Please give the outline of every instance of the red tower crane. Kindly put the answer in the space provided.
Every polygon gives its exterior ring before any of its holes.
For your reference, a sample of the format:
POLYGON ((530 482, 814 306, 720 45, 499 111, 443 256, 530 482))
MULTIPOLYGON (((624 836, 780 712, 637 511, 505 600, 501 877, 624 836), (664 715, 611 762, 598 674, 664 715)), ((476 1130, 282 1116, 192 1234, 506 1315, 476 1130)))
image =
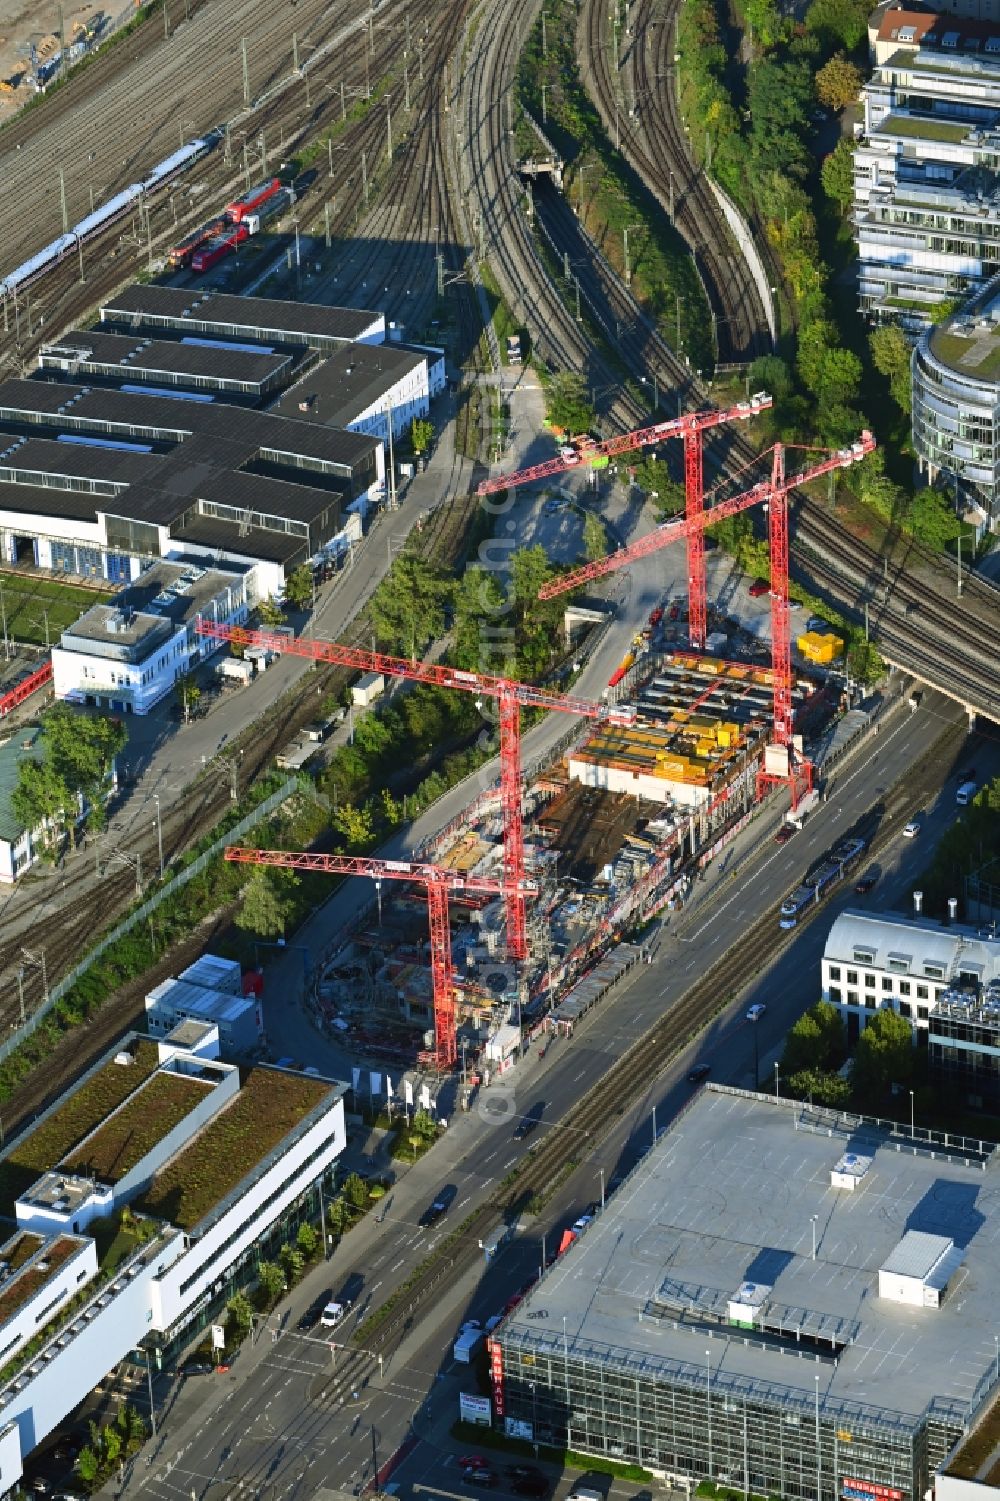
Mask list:
POLYGON ((370 671, 496 699, 498 705, 506 915, 508 948, 513 958, 523 960, 527 951, 524 886, 526 880, 521 802, 520 707, 537 707, 615 724, 631 724, 635 718, 634 710, 595 703, 497 676, 400 658, 335 643, 217 624, 198 619, 196 633, 244 646, 253 646, 363 671, 370 671))
MULTIPOLYGON (((507 895, 508 882, 469 876, 429 863, 398 861, 230 846, 224 853, 228 862, 354 876, 368 876, 378 881, 389 879, 422 884, 426 888, 429 918, 432 988, 435 1029, 435 1050, 437 1066, 446 1070, 454 1065, 457 1055, 453 975, 451 951, 448 892, 458 890, 468 892, 507 895)), ((516 888, 522 899, 537 889, 534 882, 524 878, 516 888)))
MULTIPOLYGON (((478 494, 485 495, 569 471, 581 465, 605 464, 610 458, 675 437, 682 437, 684 445, 686 517, 692 521, 701 513, 704 503, 703 470, 703 433, 732 421, 745 421, 772 406, 771 395, 761 392, 728 409, 715 409, 689 414, 620 435, 602 442, 586 439, 564 445, 557 457, 513 473, 491 478, 480 484, 478 494)), ((687 532, 688 553, 689 639, 693 648, 704 649, 707 630, 707 593, 704 534, 700 527, 687 532)))
MULTIPOLYGON (((852 446, 832 453, 789 478, 785 474, 785 445, 775 444, 772 450, 772 475, 770 481, 762 481, 748 491, 703 510, 696 516, 669 522, 604 559, 580 567, 547 582, 538 593, 545 600, 621 568, 705 527, 761 503, 768 505, 771 570, 772 673, 774 744, 785 752, 784 770, 763 770, 758 777, 758 788, 765 783, 788 782, 794 807, 797 801, 795 771, 792 761, 793 732, 791 642, 788 597, 789 562, 788 493, 797 486, 839 468, 847 468, 875 449, 875 440, 867 429, 852 446)), ((811 780, 811 768, 806 768, 807 787, 811 780)))

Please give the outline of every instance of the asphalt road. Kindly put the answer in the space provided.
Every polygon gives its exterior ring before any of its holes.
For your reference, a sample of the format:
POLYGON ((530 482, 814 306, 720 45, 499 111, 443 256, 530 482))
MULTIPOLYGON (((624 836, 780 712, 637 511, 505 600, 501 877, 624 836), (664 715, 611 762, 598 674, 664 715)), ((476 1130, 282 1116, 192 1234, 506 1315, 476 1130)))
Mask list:
MULTIPOLYGON (((459 1493, 447 1431, 457 1412, 457 1392, 471 1387, 468 1367, 455 1367, 450 1348, 462 1319, 493 1314, 539 1261, 543 1232, 549 1240, 589 1202, 653 1140, 653 1110, 662 1127, 691 1094, 685 1075, 694 1061, 708 1061, 715 1078, 747 1087, 753 1082, 753 1034, 744 1012, 753 999, 768 1005, 757 1035, 761 1077, 769 1081, 787 1025, 819 994, 819 957, 834 914, 857 897, 847 889, 794 937, 787 950, 713 1021, 696 1044, 680 1055, 653 1088, 642 1093, 599 1149, 556 1194, 539 1221, 524 1228, 494 1266, 447 1289, 426 1318, 414 1327, 381 1375, 373 1361, 366 1386, 339 1385, 335 1358, 326 1347, 294 1332, 299 1315, 320 1293, 337 1288, 352 1271, 363 1270, 366 1288, 357 1308, 360 1318, 403 1281, 423 1257, 501 1179, 529 1144, 512 1140, 513 1121, 543 1102, 540 1131, 573 1129, 573 1103, 679 997, 692 979, 739 938, 771 903, 794 884, 820 848, 842 833, 927 751, 955 708, 929 693, 914 715, 901 706, 842 770, 832 797, 789 844, 777 848, 768 837, 778 812, 765 813, 719 864, 684 914, 670 918, 655 944, 655 963, 637 968, 541 1062, 533 1050, 504 1081, 484 1092, 470 1115, 457 1117, 430 1157, 401 1174, 388 1199, 383 1225, 370 1216, 338 1249, 332 1266, 314 1271, 278 1314, 285 1330, 272 1345, 267 1333, 236 1367, 231 1387, 215 1387, 209 1403, 183 1395, 165 1422, 152 1465, 138 1468, 127 1490, 167 1501, 222 1481, 275 1487, 274 1494, 306 1495, 323 1483, 355 1488, 371 1471, 371 1428, 375 1427, 379 1464, 407 1444, 395 1477, 406 1495, 459 1493), (419 1216, 446 1182, 456 1188, 452 1212, 433 1232, 419 1229, 419 1216)), ((879 864, 880 882, 866 903, 875 910, 903 903, 936 838, 955 815, 953 782, 928 806, 921 842, 895 837, 879 864)), ((1000 760, 993 740, 975 746, 976 765, 985 777, 1000 760)), ((955 769, 941 766, 942 780, 955 769)))

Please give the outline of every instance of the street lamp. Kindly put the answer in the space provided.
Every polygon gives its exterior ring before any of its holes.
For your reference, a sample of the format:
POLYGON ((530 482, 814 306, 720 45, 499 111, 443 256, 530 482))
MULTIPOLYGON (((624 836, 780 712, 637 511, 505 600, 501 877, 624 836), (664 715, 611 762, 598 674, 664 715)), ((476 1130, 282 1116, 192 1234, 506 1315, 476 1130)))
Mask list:
POLYGON ((160 805, 160 795, 154 793, 153 798, 156 809, 156 824, 158 845, 159 875, 162 882, 164 874, 164 861, 162 835, 161 810, 160 805))
POLYGON ((600 1201, 602 1210, 605 1208, 605 1171, 602 1166, 599 1171, 600 1173, 601 1199, 600 1201))
POLYGON ((755 1014, 751 1021, 754 1043, 754 1092, 757 1092, 759 1085, 759 1047, 758 1030, 759 1016, 755 1014))
POLYGON ((819 1215, 814 1213, 811 1217, 812 1241, 812 1254, 811 1259, 815 1262, 817 1245, 816 1240, 816 1228, 819 1215))
POLYGON ((776 1100, 780 1099, 780 1086, 779 1063, 776 1061, 774 1065, 775 1081, 775 1096, 776 1100))
POLYGON ((909 1091, 910 1100, 911 1132, 911 1138, 915 1137, 915 1097, 913 1089, 909 1091))

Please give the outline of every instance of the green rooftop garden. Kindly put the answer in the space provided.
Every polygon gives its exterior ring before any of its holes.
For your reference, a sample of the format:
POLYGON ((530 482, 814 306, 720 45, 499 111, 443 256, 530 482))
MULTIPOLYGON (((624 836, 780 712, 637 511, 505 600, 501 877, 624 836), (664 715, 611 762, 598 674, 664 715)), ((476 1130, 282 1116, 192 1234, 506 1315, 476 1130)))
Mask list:
POLYGON ((41 1261, 18 1277, 10 1279, 0 1297, 0 1328, 4 1325, 52 1278, 62 1265, 80 1250, 80 1243, 67 1237, 59 1237, 49 1244, 41 1261))
POLYGON ((147 1041, 136 1043, 131 1067, 117 1064, 111 1059, 49 1116, 22 1138, 0 1162, 0 1213, 14 1219, 14 1202, 44 1173, 55 1167, 67 1153, 92 1131, 156 1070, 159 1059, 157 1044, 147 1041))
POLYGON ((900 115, 891 115, 884 120, 875 133, 954 143, 958 143, 965 139, 972 127, 965 123, 926 117, 915 117, 900 115))
POLYGON ((213 1086, 210 1082, 171 1073, 158 1073, 107 1122, 88 1138, 78 1150, 62 1160, 62 1166, 72 1172, 93 1177, 106 1184, 116 1184, 202 1101, 213 1086))
POLYGON ((326 1097, 331 1086, 306 1076, 255 1068, 246 1076, 238 1096, 201 1130, 193 1142, 179 1153, 154 1178, 145 1194, 132 1206, 137 1210, 189 1231, 203 1219, 326 1097))
POLYGON ((971 337, 944 330, 934 331, 931 341, 932 352, 939 359, 961 372, 987 380, 1000 379, 1000 338, 997 333, 990 334, 983 331, 974 332, 971 337))
POLYGON ((9 1273, 13 1274, 31 1258, 43 1243, 43 1237, 31 1232, 23 1232, 10 1242, 8 1247, 2 1252, 2 1258, 7 1264, 9 1273))

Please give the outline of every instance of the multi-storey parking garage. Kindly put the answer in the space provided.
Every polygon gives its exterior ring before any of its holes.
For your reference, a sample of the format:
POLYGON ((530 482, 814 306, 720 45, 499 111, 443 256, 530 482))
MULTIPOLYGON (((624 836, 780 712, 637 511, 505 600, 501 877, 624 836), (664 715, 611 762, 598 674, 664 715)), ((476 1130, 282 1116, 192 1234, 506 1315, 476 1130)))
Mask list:
POLYGON ((508 1433, 687 1477, 707 1478, 751 1492, 820 1501, 887 1496, 893 1501, 922 1498, 932 1475, 997 1384, 992 1293, 1000 1261, 995 1238, 997 1166, 974 1143, 910 1138, 892 1127, 711 1086, 682 1114, 591 1223, 498 1329, 491 1347, 494 1406, 508 1433))

